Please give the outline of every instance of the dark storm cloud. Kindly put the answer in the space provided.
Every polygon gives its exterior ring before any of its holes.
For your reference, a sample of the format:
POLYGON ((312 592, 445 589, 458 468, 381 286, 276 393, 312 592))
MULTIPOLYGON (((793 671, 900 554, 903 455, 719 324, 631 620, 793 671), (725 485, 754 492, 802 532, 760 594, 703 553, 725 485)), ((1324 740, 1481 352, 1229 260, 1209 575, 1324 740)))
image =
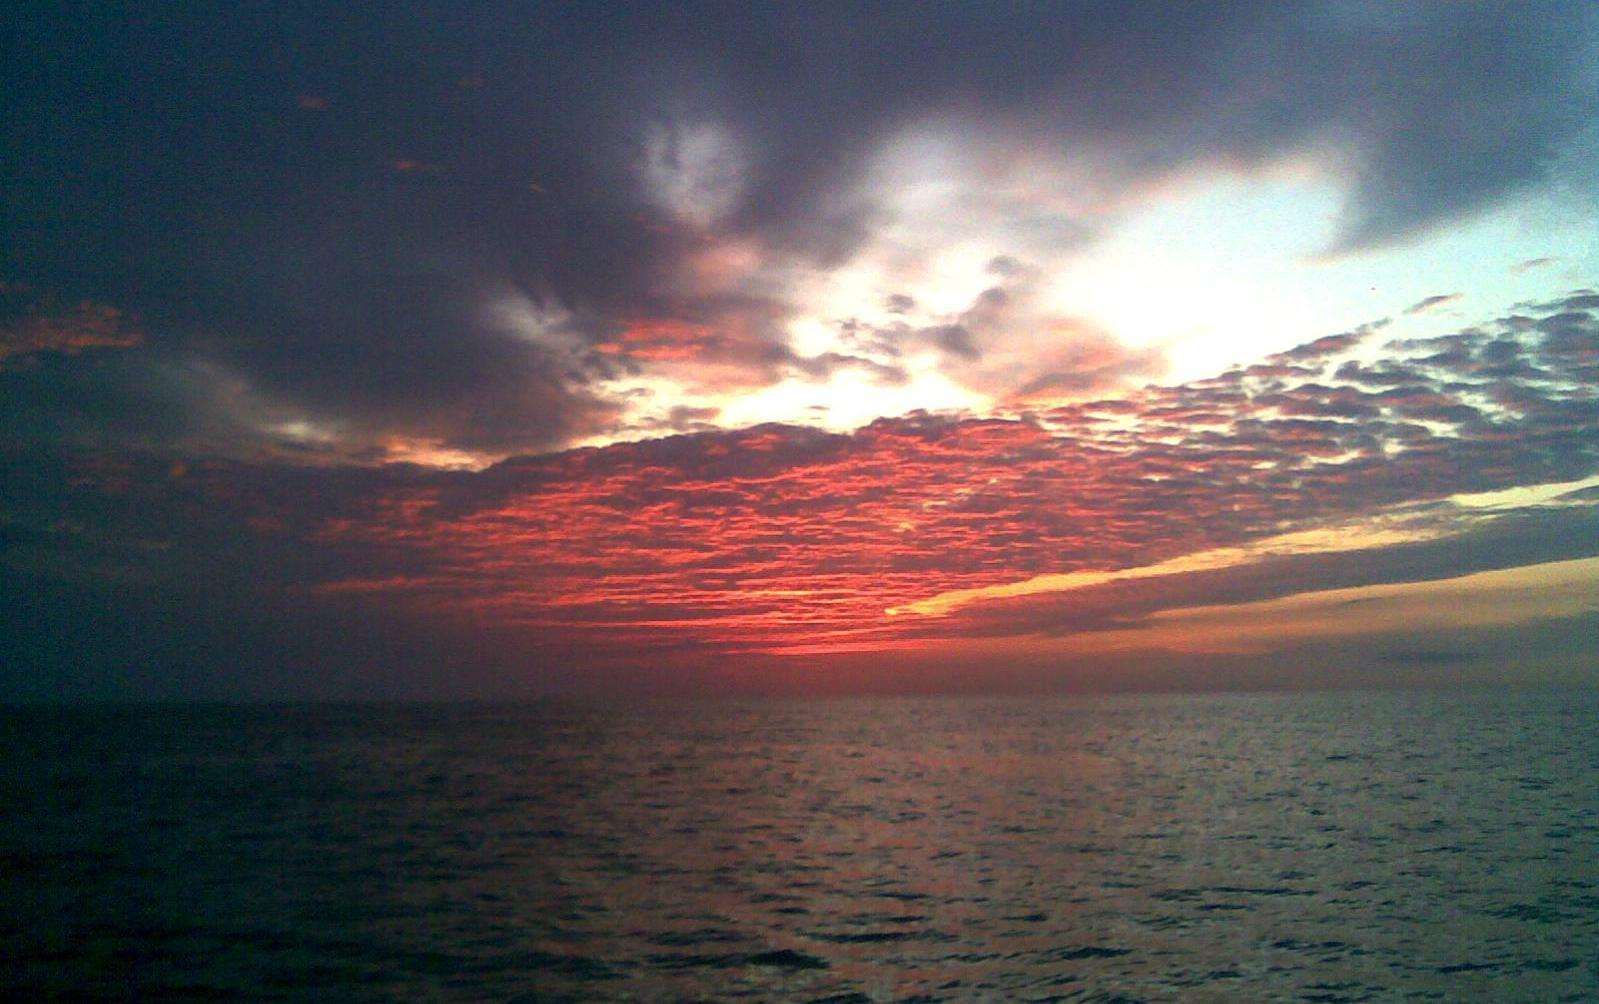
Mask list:
MULTIPOLYGON (((1354 181, 1339 246, 1379 245, 1479 209, 1539 179, 1550 160, 1591 117, 1592 16, 1584 5, 1241 5, 721 5, 613 9, 587 5, 177 6, 154 12, 23 4, 7 13, 23 42, 5 71, 6 134, 0 141, 0 276, 142 317, 154 383, 166 366, 229 373, 264 399, 361 436, 431 436, 453 445, 501 450, 552 445, 603 427, 611 407, 584 388, 603 367, 507 334, 484 319, 484 303, 505 288, 565 312, 568 338, 599 345, 640 320, 681 324, 718 322, 719 304, 683 278, 684 262, 711 242, 753 237, 782 263, 839 263, 871 229, 879 207, 862 183, 867 159, 900 129, 937 118, 980 145, 1011 131, 1049 149, 1113 149, 1126 186, 1203 163, 1263 163, 1311 142, 1336 145, 1354 181), (735 163, 709 162, 727 192, 693 180, 651 188, 649 169, 683 170, 701 125, 722 130, 735 163), (711 208, 685 218, 673 199, 711 208)), ((704 361, 770 375, 772 363, 735 338, 725 360, 711 344, 704 361)), ((746 339, 777 341, 784 304, 746 339)))

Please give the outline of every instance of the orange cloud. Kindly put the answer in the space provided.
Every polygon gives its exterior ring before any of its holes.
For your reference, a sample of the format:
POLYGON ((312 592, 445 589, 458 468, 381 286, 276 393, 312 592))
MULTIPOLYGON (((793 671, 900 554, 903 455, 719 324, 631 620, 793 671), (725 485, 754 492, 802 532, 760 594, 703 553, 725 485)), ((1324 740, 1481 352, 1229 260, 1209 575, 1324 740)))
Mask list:
POLYGON ((647 361, 679 361, 695 359, 722 345, 724 340, 707 326, 668 319, 638 321, 625 328, 614 338, 596 345, 596 351, 608 355, 625 355, 647 361))
MULTIPOLYGON (((456 613, 590 645, 810 654, 935 644, 939 638, 1039 631, 1039 606, 1075 591, 1128 590, 1144 611, 1175 582, 1283 561, 1409 546, 1475 525, 1486 509, 1442 501, 1453 495, 1582 478, 1599 469, 1599 416, 1590 403, 1599 375, 1567 362, 1599 339, 1590 322, 1569 320, 1510 342, 1503 331, 1479 331, 1441 352, 1410 346, 1383 363, 1397 379, 1372 385, 1336 376, 1345 342, 1322 340, 1295 354, 1293 364, 1230 372, 1212 380, 1053 408, 1027 420, 914 416, 880 420, 846 435, 781 425, 712 432, 508 461, 463 480, 400 487, 317 533, 325 547, 357 546, 402 557, 409 573, 326 583, 327 590, 385 590, 388 602, 456 613), (1519 359, 1522 368, 1488 372, 1484 360, 1519 359), (1496 392, 1518 401, 1514 412, 1490 403, 1496 392), (1558 363, 1567 375, 1557 384, 1539 376, 1558 363)), ((620 335, 616 345, 677 360, 705 350, 714 335, 690 323, 640 322, 620 335)))
POLYGON ((143 334, 117 307, 85 300, 67 303, 47 294, 42 295, 26 284, 0 284, 0 300, 6 307, 0 316, 13 315, 10 321, 0 319, 0 362, 9 357, 26 356, 42 352, 76 355, 95 349, 132 348, 143 343, 143 334))

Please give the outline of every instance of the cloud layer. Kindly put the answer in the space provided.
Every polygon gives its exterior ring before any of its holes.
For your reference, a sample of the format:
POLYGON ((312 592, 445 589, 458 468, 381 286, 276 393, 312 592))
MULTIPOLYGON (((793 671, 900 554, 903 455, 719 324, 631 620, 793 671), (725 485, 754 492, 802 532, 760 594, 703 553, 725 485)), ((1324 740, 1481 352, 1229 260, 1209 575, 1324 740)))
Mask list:
POLYGON ((60 589, 127 589, 197 604, 177 618, 202 620, 253 605, 488 633, 532 664, 716 658, 718 653, 830 654, 984 639, 1033 639, 1125 628, 1160 610, 1456 574, 1599 554, 1592 488, 1452 497, 1590 478, 1599 468, 1599 295, 1584 291, 1439 338, 1379 342, 1368 331, 1333 336, 1214 378, 1002 420, 916 415, 878 421, 846 435, 796 426, 756 426, 512 459, 476 473, 411 467, 303 467, 78 453, 61 459, 17 454, 6 477, 19 488, 5 509, 8 572, 60 589), (980 594, 917 614, 908 609, 956 590, 991 590, 1041 576, 1147 567, 1173 565, 1078 586, 980 594), (1229 548, 1229 560, 1180 560, 1229 548))
MULTIPOLYGON (((1001 8, 960 5, 782 6, 706 3, 598 16, 580 7, 243 12, 190 8, 156 20, 105 12, 20 18, 24 57, 5 90, 10 123, 0 158, 0 224, 9 235, 0 278, 142 318, 146 349, 100 374, 36 372, 5 398, 37 412, 53 397, 94 393, 111 430, 167 415, 170 434, 226 451, 262 445, 396 456, 405 442, 498 455, 671 425, 674 407, 708 407, 673 395, 821 380, 848 369, 890 385, 905 375, 891 355, 796 349, 792 324, 828 309, 818 278, 869 267, 907 310, 905 335, 938 350, 949 379, 973 392, 1068 397, 1157 367, 1068 315, 983 327, 982 302, 920 311, 899 280, 937 275, 942 251, 976 234, 1024 260, 1089 244, 1150 192, 1192 173, 1309 162, 1344 194, 1333 246, 1344 251, 1391 245, 1541 183, 1595 115, 1593 14, 1585 4, 1447 5, 1286 4, 1001 8), (1050 334, 1051 357, 1037 362, 1021 332, 1050 334)), ((32 424, 59 431, 75 424, 60 416, 32 424)))
POLYGON ((343 667, 346 682, 414 671, 432 685, 475 666, 481 683, 716 663, 966 653, 995 664, 1159 633, 1209 603, 1298 616, 1295 597, 1585 558, 1593 553, 1599 294, 1575 287, 1599 268, 1583 225, 1599 201, 1589 157, 1599 140, 1599 19, 1586 4, 755 5, 707 2, 607 11, 582 5, 176 8, 157 18, 110 7, 72 13, 25 4, 0 97, 0 461, 1 572, 0 681, 6 688, 315 691, 297 672, 343 667), (1466 310, 1521 300, 1495 320, 1465 328, 1466 310))

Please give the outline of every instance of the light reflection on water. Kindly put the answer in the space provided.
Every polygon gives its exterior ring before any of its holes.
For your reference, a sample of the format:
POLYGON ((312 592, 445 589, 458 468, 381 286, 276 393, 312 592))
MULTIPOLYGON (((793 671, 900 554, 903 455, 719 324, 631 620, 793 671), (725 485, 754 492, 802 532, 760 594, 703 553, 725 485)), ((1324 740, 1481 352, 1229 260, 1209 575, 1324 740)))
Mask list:
POLYGON ((646 1000, 728 997, 861 1000, 1076 999, 1593 999, 1599 979, 1599 700, 1580 694, 1355 694, 1080 698, 876 698, 687 704, 623 710, 553 705, 336 707, 7 713, 0 901, 13 988, 33 993, 646 1000))

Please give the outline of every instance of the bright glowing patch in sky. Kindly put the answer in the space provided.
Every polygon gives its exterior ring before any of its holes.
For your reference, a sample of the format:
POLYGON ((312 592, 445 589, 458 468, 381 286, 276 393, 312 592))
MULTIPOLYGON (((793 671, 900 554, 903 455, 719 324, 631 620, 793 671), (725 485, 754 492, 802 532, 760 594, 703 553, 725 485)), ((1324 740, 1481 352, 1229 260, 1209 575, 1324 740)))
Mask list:
MULTIPOLYGON (((746 241, 711 245, 689 261, 694 282, 714 296, 759 286, 780 292, 792 307, 771 329, 791 356, 751 386, 723 389, 683 381, 614 381, 612 391, 631 398, 633 422, 657 426, 675 411, 711 415, 722 426, 795 421, 839 430, 911 410, 984 410, 1087 396, 1152 380, 1194 380, 1321 337, 1382 320, 1417 336, 1446 330, 1462 318, 1569 287, 1568 276, 1599 267, 1599 248, 1582 224, 1593 212, 1591 197, 1569 191, 1527 195, 1458 228, 1423 234, 1398 247, 1327 257, 1347 194, 1339 174, 1307 153, 1255 170, 1202 169, 1117 201, 1106 196, 1109 158, 1053 159, 1038 151, 975 160, 954 130, 907 133, 886 147, 862 190, 881 205, 873 234, 851 258, 823 269, 791 270, 746 241)), ((674 212, 709 221, 737 183, 735 140, 709 126, 653 132, 649 143, 651 185, 674 212)), ((696 338, 667 343, 638 334, 599 348, 644 362, 717 365, 703 354, 719 332, 714 321, 696 338)), ((588 440, 602 443, 633 435, 621 430, 588 440)))

